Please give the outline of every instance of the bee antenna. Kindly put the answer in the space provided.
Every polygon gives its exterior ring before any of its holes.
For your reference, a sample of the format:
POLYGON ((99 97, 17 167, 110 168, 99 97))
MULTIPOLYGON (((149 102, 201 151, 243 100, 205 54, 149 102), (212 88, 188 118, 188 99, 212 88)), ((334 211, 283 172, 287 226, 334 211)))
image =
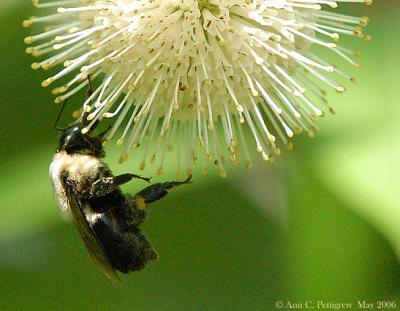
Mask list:
MULTIPOLYGON (((91 74, 89 73, 86 78, 87 78, 88 84, 89 85, 86 96, 86 99, 88 99, 92 96, 93 92, 93 87, 91 74)), ((80 128, 83 129, 87 124, 87 117, 89 114, 89 113, 84 106, 84 110, 82 115, 81 116, 81 121, 80 128)), ((96 121, 92 128, 95 128, 98 122, 99 121, 96 121)), ((93 101, 90 101, 90 105, 92 102, 93 101)))
POLYGON ((59 131, 65 131, 65 128, 58 127, 58 124, 60 120, 62 114, 65 108, 66 104, 68 100, 64 100, 66 101, 63 101, 63 103, 59 113, 56 120, 54 124, 54 128, 59 131))

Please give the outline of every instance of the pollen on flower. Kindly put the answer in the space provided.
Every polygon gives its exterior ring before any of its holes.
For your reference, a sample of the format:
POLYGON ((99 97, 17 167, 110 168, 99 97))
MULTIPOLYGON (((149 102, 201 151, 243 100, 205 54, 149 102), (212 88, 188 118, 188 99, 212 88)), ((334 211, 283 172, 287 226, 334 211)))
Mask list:
POLYGON ((249 169, 252 165, 250 148, 256 150, 267 163, 281 153, 280 145, 292 150, 293 145, 290 139, 303 131, 311 138, 318 129, 314 122, 324 115, 324 111, 335 112, 327 101, 324 86, 341 93, 346 89, 338 80, 355 82, 354 78, 313 52, 312 46, 320 46, 331 52, 332 56, 341 59, 358 68, 359 64, 353 59, 360 54, 338 44, 342 35, 369 40, 362 30, 368 23, 368 17, 355 17, 323 10, 324 7, 336 8, 340 3, 358 3, 371 4, 371 0, 95 0, 73 0, 45 1, 32 0, 36 7, 52 11, 48 16, 32 17, 22 23, 26 28, 39 23, 44 25, 44 32, 26 38, 25 42, 30 45, 25 52, 43 59, 31 65, 33 69, 59 68, 58 72, 41 83, 44 88, 63 80, 70 81, 55 87, 56 102, 62 102, 88 86, 87 74, 91 76, 97 86, 83 104, 84 110, 88 112, 89 125, 85 128, 86 132, 101 119, 113 119, 113 125, 106 138, 106 143, 114 138, 123 149, 120 161, 125 161, 132 150, 143 149, 143 158, 140 162, 140 169, 144 169, 147 163, 157 162, 157 173, 161 174, 167 157, 175 157, 178 177, 183 169, 191 173, 194 164, 202 165, 203 174, 208 174, 210 166, 214 166, 221 176, 225 176, 227 158, 233 164, 243 163, 249 169))

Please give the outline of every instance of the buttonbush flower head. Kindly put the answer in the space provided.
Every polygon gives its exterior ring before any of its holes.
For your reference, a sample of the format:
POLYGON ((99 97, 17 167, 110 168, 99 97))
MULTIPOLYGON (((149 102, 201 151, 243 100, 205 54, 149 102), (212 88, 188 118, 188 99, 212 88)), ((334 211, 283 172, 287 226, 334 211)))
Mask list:
POLYGON ((362 30, 369 20, 365 17, 356 17, 335 13, 324 8, 335 8, 341 3, 361 3, 370 4, 370 0, 105 0, 62 0, 46 2, 34 0, 33 5, 53 12, 25 20, 23 25, 44 24, 44 32, 26 38, 27 52, 41 59, 32 65, 33 69, 42 68, 46 70, 55 67, 55 74, 41 83, 45 87, 54 85, 53 93, 57 95, 56 102, 63 102, 87 86, 89 74, 97 87, 82 105, 89 113, 90 124, 82 131, 87 131, 98 120, 113 119, 113 125, 107 136, 108 142, 114 138, 123 149, 120 161, 126 160, 132 149, 144 149, 140 169, 149 161, 158 163, 158 173, 162 172, 166 157, 176 157, 177 172, 186 169, 191 173, 193 163, 201 162, 205 174, 214 165, 224 177, 226 162, 240 163, 251 166, 251 150, 257 150, 267 162, 280 153, 280 145, 292 149, 291 137, 305 130, 311 138, 317 130, 315 121, 327 111, 335 112, 327 102, 324 87, 332 88, 338 92, 345 91, 340 81, 355 80, 323 57, 314 53, 313 45, 327 49, 333 58, 342 59, 357 67, 354 57, 358 53, 340 45, 338 41, 341 35, 367 39, 362 30))

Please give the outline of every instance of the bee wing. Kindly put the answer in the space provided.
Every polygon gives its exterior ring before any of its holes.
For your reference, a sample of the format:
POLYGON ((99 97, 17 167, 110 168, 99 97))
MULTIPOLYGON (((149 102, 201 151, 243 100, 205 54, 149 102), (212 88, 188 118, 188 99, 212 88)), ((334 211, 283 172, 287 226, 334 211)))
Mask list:
POLYGON ((65 184, 66 194, 74 224, 83 240, 88 251, 92 259, 100 268, 105 275, 111 282, 113 285, 118 286, 120 285, 120 279, 115 270, 110 263, 104 251, 104 250, 95 233, 88 222, 83 212, 83 207, 77 195, 77 191, 73 185, 67 182, 65 184))

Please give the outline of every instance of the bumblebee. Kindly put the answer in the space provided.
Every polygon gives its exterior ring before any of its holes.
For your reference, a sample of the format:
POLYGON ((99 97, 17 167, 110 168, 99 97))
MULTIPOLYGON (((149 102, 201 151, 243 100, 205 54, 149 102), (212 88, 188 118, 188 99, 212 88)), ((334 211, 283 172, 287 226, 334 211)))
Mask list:
POLYGON ((114 176, 109 168, 102 160, 105 154, 102 145, 105 132, 94 136, 93 129, 86 133, 82 133, 82 129, 87 125, 85 112, 80 121, 72 124, 65 129, 61 129, 62 133, 57 151, 50 166, 50 174, 54 189, 55 195, 61 209, 70 213, 74 224, 93 260, 112 283, 117 286, 120 281, 117 271, 127 273, 144 268, 148 262, 157 258, 157 253, 139 228, 146 218, 149 203, 154 202, 166 196, 169 190, 181 185, 191 183, 191 175, 185 180, 152 184, 134 195, 122 193, 120 186, 134 179, 140 179, 150 183, 150 178, 146 178, 130 173, 114 176))

